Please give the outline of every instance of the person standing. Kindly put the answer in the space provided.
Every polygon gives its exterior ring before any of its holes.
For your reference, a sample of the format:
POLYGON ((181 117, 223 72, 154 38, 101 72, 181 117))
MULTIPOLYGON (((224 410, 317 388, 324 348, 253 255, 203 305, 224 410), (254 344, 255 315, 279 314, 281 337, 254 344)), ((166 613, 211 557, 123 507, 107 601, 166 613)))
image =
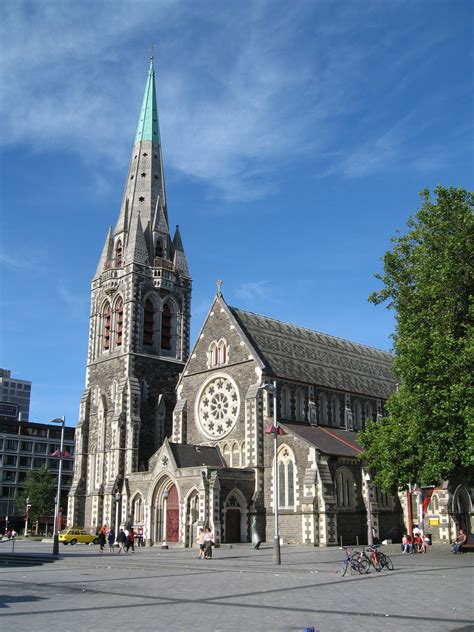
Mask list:
POLYGON ((108 533, 107 538, 108 543, 109 547, 109 552, 113 553, 114 552, 115 534, 113 529, 111 528, 108 533))
POLYGON ((198 556, 197 554, 198 559, 203 559, 204 557, 205 534, 205 533, 202 527, 200 527, 198 532, 197 541, 197 542, 199 549, 198 556))
POLYGON ((206 527, 205 531, 204 542, 204 559, 212 559, 212 546, 214 546, 214 535, 212 532, 210 527, 206 527))

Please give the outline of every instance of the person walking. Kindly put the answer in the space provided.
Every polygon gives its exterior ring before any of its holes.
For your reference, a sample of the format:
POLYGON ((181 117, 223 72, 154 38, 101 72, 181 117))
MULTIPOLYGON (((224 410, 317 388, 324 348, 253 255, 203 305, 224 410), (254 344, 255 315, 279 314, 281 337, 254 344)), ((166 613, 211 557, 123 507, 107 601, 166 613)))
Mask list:
POLYGON ((119 546, 119 554, 128 552, 129 551, 125 549, 125 546, 127 542, 127 538, 122 528, 121 527, 119 533, 117 537, 117 541, 119 546))
POLYGON ((106 544, 106 529, 105 524, 100 530, 98 536, 98 540, 100 548, 100 552, 103 553, 105 544, 106 544))
POLYGON ((204 530, 201 526, 198 531, 197 542, 199 549, 198 556, 197 554, 198 559, 203 559, 204 557, 205 534, 204 530))
POLYGON ((212 559, 212 546, 214 546, 214 535, 209 526, 205 528, 204 545, 204 559, 212 559))
POLYGON ((109 547, 109 552, 113 553, 114 552, 115 534, 113 529, 111 528, 108 533, 107 538, 108 543, 109 547))
POLYGON ((127 532, 126 539, 126 551, 128 554, 128 552, 131 547, 133 553, 135 552, 134 547, 134 535, 133 528, 129 528, 127 532))

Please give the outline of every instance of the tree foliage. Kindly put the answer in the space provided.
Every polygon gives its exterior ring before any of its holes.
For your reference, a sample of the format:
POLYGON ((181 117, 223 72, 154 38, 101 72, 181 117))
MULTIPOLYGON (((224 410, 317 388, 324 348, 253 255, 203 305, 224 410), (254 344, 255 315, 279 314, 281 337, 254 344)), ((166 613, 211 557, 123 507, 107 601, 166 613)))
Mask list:
POLYGON ((472 393, 473 339, 474 305, 473 298, 474 239, 473 194, 462 189, 440 187, 435 188, 436 200, 432 201, 428 189, 421 192, 422 206, 408 221, 408 232, 405 236, 398 234, 392 238, 392 248, 384 254, 384 273, 375 277, 383 282, 383 288, 368 298, 376 305, 384 303, 396 312, 396 329, 393 335, 395 356, 394 370, 399 379, 399 388, 387 401, 388 416, 378 422, 368 422, 360 437, 364 450, 363 457, 376 474, 375 481, 387 491, 406 486, 409 482, 436 484, 451 477, 466 476, 472 472, 473 421, 474 413, 472 393))
POLYGON ((44 516, 50 516, 54 514, 54 510, 57 484, 54 475, 49 472, 45 465, 36 471, 29 471, 25 480, 25 486, 18 496, 18 505, 20 509, 26 508, 28 498, 30 506, 29 519, 32 523, 44 516))

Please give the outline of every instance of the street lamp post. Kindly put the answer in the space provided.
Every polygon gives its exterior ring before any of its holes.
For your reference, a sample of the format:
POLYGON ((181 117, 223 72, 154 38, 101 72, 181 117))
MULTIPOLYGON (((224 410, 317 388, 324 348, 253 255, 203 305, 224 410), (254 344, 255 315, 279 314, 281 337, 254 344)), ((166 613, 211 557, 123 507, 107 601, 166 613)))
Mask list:
POLYGON ((118 541, 119 525, 119 504, 121 499, 121 495, 118 490, 115 495, 116 510, 115 515, 115 535, 116 541, 118 541))
POLYGON ((59 541, 58 537, 59 533, 59 509, 61 488, 62 468, 62 463, 64 448, 64 438, 65 416, 51 420, 51 423, 61 423, 61 437, 59 459, 59 464, 58 479, 57 492, 55 504, 54 523, 53 546, 53 555, 58 557, 59 551, 59 541))
POLYGON ((274 514, 275 530, 274 537, 273 560, 273 565, 281 565, 280 537, 279 534, 279 490, 278 467, 278 442, 279 428, 277 418, 277 391, 276 380, 273 384, 267 383, 260 386, 260 390, 264 390, 273 395, 273 426, 270 432, 274 434, 274 504, 274 514))
POLYGON ((364 474, 364 478, 367 484, 367 525, 368 543, 369 547, 373 545, 373 535, 372 516, 371 493, 371 487, 370 485, 371 481, 371 477, 369 473, 364 474))

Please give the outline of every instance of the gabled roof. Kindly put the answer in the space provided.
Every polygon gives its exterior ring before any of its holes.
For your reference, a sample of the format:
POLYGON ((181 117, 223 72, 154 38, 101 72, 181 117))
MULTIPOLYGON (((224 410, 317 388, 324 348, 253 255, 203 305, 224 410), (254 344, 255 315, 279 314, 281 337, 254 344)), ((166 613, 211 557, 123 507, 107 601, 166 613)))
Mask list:
POLYGON ((170 443, 169 443, 177 468, 196 467, 204 466, 213 467, 227 467, 217 447, 215 447, 176 443, 170 443))
POLYGON ((287 423, 285 424, 280 424, 288 434, 294 434, 315 447, 325 454, 331 455, 356 457, 362 452, 362 448, 357 442, 357 434, 349 431, 333 428, 328 428, 320 426, 312 426, 305 424, 299 424, 287 423))
POLYGON ((394 356, 387 352, 294 325, 279 321, 229 306, 229 309, 261 359, 269 376, 308 383, 313 385, 386 399, 396 389, 396 379, 391 369, 394 356))

